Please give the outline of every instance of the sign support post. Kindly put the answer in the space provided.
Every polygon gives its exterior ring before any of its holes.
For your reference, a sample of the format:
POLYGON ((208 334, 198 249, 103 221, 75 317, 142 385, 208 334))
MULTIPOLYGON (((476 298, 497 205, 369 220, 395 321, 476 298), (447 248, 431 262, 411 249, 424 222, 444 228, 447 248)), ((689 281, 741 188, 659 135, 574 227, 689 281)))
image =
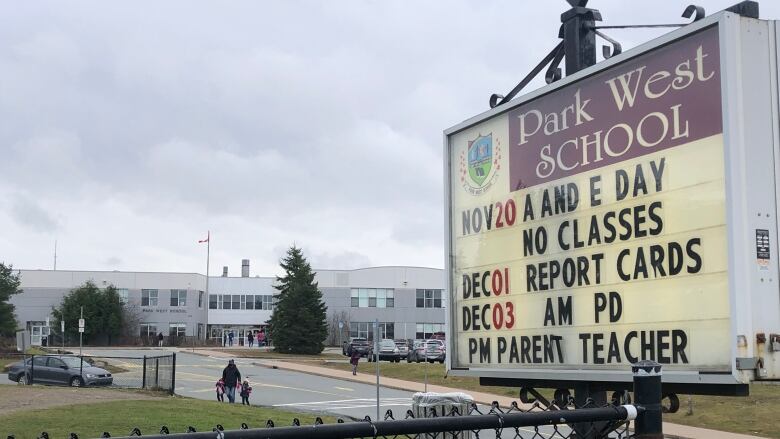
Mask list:
POLYGON ((373 359, 376 364, 376 420, 379 421, 380 419, 380 389, 379 384, 380 380, 379 375, 380 370, 379 363, 379 321, 377 318, 374 323, 374 348, 373 353, 374 357, 373 359))
POLYGON ((80 309, 79 330, 79 354, 80 358, 82 356, 83 336, 85 326, 85 322, 83 318, 83 305, 80 309))

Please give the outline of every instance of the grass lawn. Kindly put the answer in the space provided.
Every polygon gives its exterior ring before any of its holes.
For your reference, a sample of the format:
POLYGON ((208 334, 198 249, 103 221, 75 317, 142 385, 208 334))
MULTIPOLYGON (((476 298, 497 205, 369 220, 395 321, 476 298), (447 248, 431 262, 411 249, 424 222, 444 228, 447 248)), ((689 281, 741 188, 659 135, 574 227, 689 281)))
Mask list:
MULTIPOLYGON (((303 424, 313 424, 315 416, 282 411, 271 408, 252 407, 177 397, 167 397, 158 399, 146 400, 113 401, 96 404, 80 404, 36 410, 16 411, 5 416, 0 413, 0 435, 4 436, 14 434, 16 438, 35 438, 43 431, 47 431, 52 438, 68 437, 70 432, 75 432, 81 437, 90 438, 99 437, 106 430, 113 436, 128 436, 134 427, 138 427, 143 434, 158 434, 162 425, 167 426, 172 434, 185 432, 188 426, 193 426, 198 431, 211 431, 214 426, 221 424, 226 430, 239 429, 242 422, 246 423, 252 428, 264 427, 267 420, 272 419, 277 427, 292 425, 292 419, 297 416, 303 424)), ((331 418, 324 418, 326 423, 336 422, 331 418)))
POLYGON ((332 360, 344 359, 346 357, 342 355, 325 353, 314 355, 286 354, 272 351, 267 351, 259 349, 253 349, 239 348, 235 349, 227 348, 213 348, 208 351, 221 352, 239 358, 277 359, 278 360, 311 361, 332 360))
POLYGON ((664 421, 693 426, 780 439, 780 385, 752 384, 750 388, 750 397, 691 396, 693 407, 693 414, 688 416, 688 396, 679 395, 681 408, 677 414, 664 414, 664 421))
MULTIPOLYGON (((437 363, 407 363, 403 359, 400 363, 380 362, 380 376, 424 383, 427 366, 428 384, 458 388, 468 390, 477 391, 518 398, 520 389, 500 387, 490 387, 480 386, 478 378, 472 377, 445 376, 445 365, 437 363)), ((351 370, 347 357, 341 356, 342 362, 335 363, 331 361, 320 360, 316 365, 342 370, 351 370)), ((362 358, 357 369, 360 373, 375 374, 376 363, 370 363, 362 358)))
MULTIPOLYGON (((680 395, 681 408, 677 414, 664 414, 664 421, 693 426, 780 439, 780 385, 755 384, 750 387, 750 396, 746 398, 736 397, 692 396, 693 406, 693 415, 686 415, 688 396, 680 395)), ((445 377, 444 364, 428 364, 428 383, 438 385, 495 394, 518 399, 519 389, 515 388, 480 386, 477 378, 467 377, 445 377)), ((380 362, 380 372, 381 376, 419 382, 423 382, 425 371, 424 363, 416 364, 380 362)), ((319 361, 318 365, 341 370, 351 370, 346 358, 342 363, 319 361)), ((361 359, 358 372, 369 374, 375 373, 375 363, 369 363, 361 359)), ((536 389, 549 398, 553 395, 551 389, 536 389)))

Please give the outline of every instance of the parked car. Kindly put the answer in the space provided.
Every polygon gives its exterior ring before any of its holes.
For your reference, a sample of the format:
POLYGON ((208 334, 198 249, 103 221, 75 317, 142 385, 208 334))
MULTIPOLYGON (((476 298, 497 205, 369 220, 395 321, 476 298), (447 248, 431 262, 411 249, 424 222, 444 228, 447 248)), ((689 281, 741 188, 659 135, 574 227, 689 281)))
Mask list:
POLYGON ((400 362, 400 351, 395 342, 391 339, 384 339, 379 342, 379 350, 378 355, 375 355, 373 351, 373 347, 370 348, 368 358, 368 362, 375 361, 380 361, 385 360, 393 362, 400 362))
POLYGON ((399 355, 400 359, 406 359, 408 355, 410 350, 409 348, 409 344, 407 340, 399 339, 395 340, 395 346, 399 349, 399 355))
POLYGON ((419 339, 413 341, 411 349, 410 349, 406 359, 408 363, 414 362, 418 363, 425 360, 426 341, 419 339))
POLYGON ((69 385, 74 387, 111 385, 113 381, 112 374, 104 369, 92 366, 87 360, 82 363, 79 357, 65 356, 48 356, 42 355, 12 364, 9 369, 8 379, 17 382, 23 380, 27 384, 35 383, 48 384, 60 384, 69 385))
POLYGON ((366 338, 362 338, 354 337, 348 342, 344 342, 342 349, 343 349, 343 355, 347 356, 349 355, 350 345, 353 350, 357 350, 361 357, 368 355, 370 348, 368 340, 366 338))
POLYGON ((425 355, 425 359, 430 363, 437 361, 440 363, 444 363, 446 356, 446 348, 444 342, 441 340, 429 340, 426 342, 425 355))

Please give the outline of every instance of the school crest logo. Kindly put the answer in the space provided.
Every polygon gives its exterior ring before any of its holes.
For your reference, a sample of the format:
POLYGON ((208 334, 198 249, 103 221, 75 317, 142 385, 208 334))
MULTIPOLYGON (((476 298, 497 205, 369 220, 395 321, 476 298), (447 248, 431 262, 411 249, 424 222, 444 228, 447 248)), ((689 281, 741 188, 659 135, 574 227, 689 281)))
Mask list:
POLYGON ((465 152, 462 152, 460 158, 460 179, 464 189, 473 195, 479 195, 485 192, 495 182, 500 166, 501 153, 500 142, 496 139, 495 146, 493 140, 492 133, 485 135, 479 135, 476 139, 469 141, 465 152))

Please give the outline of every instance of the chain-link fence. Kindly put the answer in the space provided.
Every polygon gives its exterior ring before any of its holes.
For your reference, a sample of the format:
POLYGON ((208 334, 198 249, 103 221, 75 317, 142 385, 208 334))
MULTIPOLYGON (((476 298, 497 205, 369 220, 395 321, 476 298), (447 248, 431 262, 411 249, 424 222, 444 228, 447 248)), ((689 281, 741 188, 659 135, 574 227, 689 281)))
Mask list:
MULTIPOLYGON (((632 405, 611 405, 599 408, 546 409, 537 404, 524 411, 516 403, 507 409, 501 409, 496 402, 490 407, 481 409, 473 403, 468 414, 462 415, 456 408, 446 413, 428 412, 425 418, 415 418, 413 410, 407 410, 403 418, 396 419, 393 411, 387 410, 382 421, 373 421, 368 415, 362 421, 345 421, 339 418, 335 424, 324 424, 321 418, 316 418, 314 425, 305 426, 295 417, 291 426, 282 427, 269 420, 260 428, 243 423, 234 430, 229 430, 218 424, 209 431, 199 432, 191 425, 181 435, 165 426, 148 436, 137 426, 128 432, 104 432, 101 437, 105 438, 117 436, 135 437, 140 436, 151 439, 165 439, 167 435, 174 434, 176 439, 231 439, 235 438, 254 439, 295 438, 318 439, 375 438, 448 439, 602 439, 606 438, 623 439, 637 438, 629 428, 629 424, 641 410, 632 405)), ((38 439, 56 439, 42 431, 38 439)), ((79 439, 79 434, 74 432, 69 434, 69 439, 79 439)))
POLYGON ((103 386, 157 390, 166 391, 173 394, 175 389, 175 376, 176 354, 153 356, 98 356, 62 354, 29 355, 13 352, 0 353, 0 361, 4 363, 3 372, 9 380, 23 384, 65 385, 75 387, 92 387, 103 386))

